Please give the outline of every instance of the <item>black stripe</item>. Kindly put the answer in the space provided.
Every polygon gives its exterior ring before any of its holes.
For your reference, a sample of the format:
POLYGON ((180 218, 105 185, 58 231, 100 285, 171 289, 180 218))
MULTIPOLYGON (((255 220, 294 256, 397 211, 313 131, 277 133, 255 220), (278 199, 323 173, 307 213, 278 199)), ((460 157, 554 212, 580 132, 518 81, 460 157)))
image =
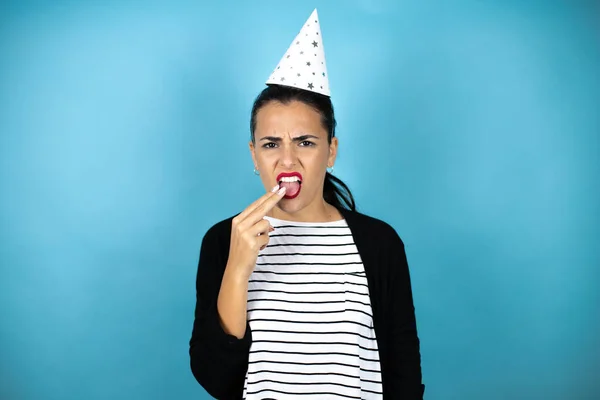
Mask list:
POLYGON ((270 280, 255 279, 251 279, 247 282, 252 283, 261 283, 278 284, 301 285, 312 285, 310 284, 319 285, 344 285, 346 284, 359 286, 368 287, 368 284, 361 283, 347 282, 349 281, 339 282, 290 282, 270 280))
POLYGON ((370 307, 371 304, 353 300, 326 301, 297 301, 278 299, 258 298, 256 299, 250 299, 246 302, 263 301, 282 302, 286 303, 297 304, 332 304, 347 303, 345 302, 359 304, 370 307))
POLYGON ((257 263, 256 266, 277 265, 283 265, 281 266, 288 265, 355 265, 362 264, 362 262, 355 262, 335 263, 313 262, 293 262, 291 263, 257 263))
POLYGON ((351 272, 347 272, 344 274, 355 276, 366 276, 366 272, 364 270, 362 271, 351 272))
MULTIPOLYGON (((360 376, 340 373, 338 372, 308 372, 286 371, 274 371, 261 369, 256 371, 248 371, 248 375, 253 375, 262 373, 266 373, 281 374, 313 376, 314 375, 324 375, 329 376, 333 375, 338 376, 350 378, 357 378, 360 376)), ((362 379, 362 381, 373 383, 379 383, 379 382, 362 379)))
POLYGON ((267 245, 267 248, 271 247, 275 247, 296 246, 304 246, 308 247, 310 246, 314 247, 323 246, 352 246, 356 244, 352 242, 350 243, 345 243, 337 244, 339 243, 329 244, 307 243, 289 243, 275 244, 271 244, 267 245))
POLYGON ((272 389, 261 389, 261 390, 253 392, 247 392, 247 395, 256 394, 264 392, 272 392, 289 395, 318 395, 337 396, 349 399, 360 399, 360 397, 353 397, 345 395, 339 393, 327 392, 309 392, 305 393, 301 392, 286 392, 278 390, 272 389))
POLYGON ((375 340, 375 339, 364 335, 358 332, 347 332, 343 331, 329 332, 313 332, 305 331, 307 332, 297 331, 286 330, 266 329, 252 329, 252 332, 276 333, 289 334, 304 334, 309 335, 307 334, 328 335, 338 335, 338 334, 358 336, 363 339, 368 340, 375 340))
POLYGON ((372 370, 360 367, 361 371, 373 373, 381 373, 381 371, 376 370, 372 370))
POLYGON ((328 275, 341 276, 345 275, 356 276, 362 277, 366 274, 363 272, 324 272, 318 271, 296 272, 281 272, 265 270, 255 270, 256 273, 261 273, 279 275, 328 275))
MULTIPOLYGON (((321 356, 336 355, 337 362, 329 361, 321 365, 337 364, 345 364, 340 362, 341 357, 344 356, 350 357, 355 360, 358 354, 336 353, 331 352, 315 353, 289 352, 282 352, 266 350, 250 350, 249 354, 258 356, 258 354, 284 355, 296 356, 291 359, 298 360, 299 356, 321 356)), ((266 358, 268 359, 254 359, 255 362, 279 363, 286 364, 290 364, 293 362, 285 361, 277 362, 274 360, 266 358)), ((379 363, 380 359, 370 359, 359 356, 359 361, 368 362, 379 363)), ((320 365, 322 364, 316 364, 310 360, 306 362, 298 362, 292 364, 309 365, 320 365)), ((360 368, 363 372, 380 373, 380 371, 368 370, 364 368, 360 368)), ((352 365, 346 365, 349 367, 352 365)))
POLYGON ((354 252, 350 253, 284 253, 264 254, 260 254, 259 257, 276 256, 342 256, 357 255, 361 254, 357 252, 354 252))
MULTIPOLYGON (((261 353, 272 354, 281 354, 294 355, 301 356, 299 355, 310 356, 318 356, 331 355, 344 356, 349 357, 356 358, 356 354, 339 352, 310 352, 288 351, 278 351, 268 350, 250 350, 249 354, 257 354, 261 353)), ((372 362, 377 360, 367 359, 359 356, 360 360, 372 362)))
MULTIPOLYGON (((294 382, 278 381, 267 379, 262 379, 257 381, 248 382, 248 384, 256 384, 266 382, 275 383, 283 385, 294 385, 292 386, 301 385, 332 385, 344 387, 350 389, 361 389, 360 386, 353 386, 340 383, 332 382, 294 382)), ((355 378, 359 378, 358 376, 355 378)))
POLYGON ((371 359, 364 357, 360 357, 359 355, 359 359, 363 361, 374 362, 376 363, 381 361, 378 359, 371 359))
MULTIPOLYGON (((370 379, 361 378, 361 382, 366 382, 374 384, 381 384, 381 381, 369 380, 370 379)), ((362 388, 362 390, 366 390, 368 389, 362 388)), ((377 392, 373 392, 371 393, 375 393, 377 392)))
POLYGON ((343 366, 353 368, 358 368, 362 370, 359 365, 350 364, 338 362, 299 362, 287 361, 265 360, 253 360, 248 362, 250 364, 267 363, 277 364, 281 364, 302 365, 308 366, 327 365, 325 366, 336 365, 343 366))
MULTIPOLYGON (((375 394, 382 394, 382 392, 380 391, 374 391, 364 388, 362 388, 361 391, 366 392, 372 393, 375 394)), ((375 383, 379 383, 381 382, 377 382, 375 383)))
MULTIPOLYGON (((329 310, 307 311, 304 310, 300 311, 286 310, 282 309, 262 308, 252 308, 247 311, 267 311, 287 313, 300 314, 336 314, 344 313, 350 311, 361 313, 365 315, 370 318, 373 316, 364 311, 355 309, 329 310)), ((289 322, 294 322, 293 320, 289 322)))
POLYGON ((277 229, 284 228, 309 228, 328 229, 326 228, 333 229, 347 229, 349 228, 345 225, 339 226, 321 226, 317 225, 313 226, 299 225, 281 225, 277 226, 273 225, 273 227, 277 229))
POLYGON ((348 294, 355 294, 360 296, 364 296, 367 294, 348 290, 342 291, 322 291, 300 292, 292 292, 279 290, 265 289, 248 289, 248 293, 254 292, 277 293, 284 293, 290 295, 301 295, 312 294, 310 295, 319 294, 328 294, 332 295, 339 294, 337 295, 348 294))
MULTIPOLYGON (((376 394, 383 394, 377 391, 373 391, 357 386, 352 386, 339 383, 331 382, 291 382, 277 381, 266 379, 255 381, 248 381, 248 385, 252 384, 256 384, 265 382, 269 382, 281 384, 292 385, 336 385, 348 388, 355 389, 362 389, 360 390, 376 394)), ((359 379, 361 378, 358 376, 343 374, 331 372, 326 374, 322 373, 313 373, 279 372, 264 370, 253 372, 248 372, 248 376, 258 373, 266 372, 267 373, 280 373, 284 374, 305 375, 309 376, 314 375, 324 375, 329 376, 333 375, 359 379)), ((364 379, 361 379, 361 382, 367 382, 377 384, 381 384, 381 381, 376 381, 364 379)), ((263 390, 269 390, 268 388, 263 390)))
POLYGON ((362 326, 368 329, 371 329, 371 326, 355 321, 348 321, 344 320, 340 321, 296 321, 282 320, 270 318, 258 318, 254 319, 250 318, 248 322, 279 322, 291 324, 317 324, 321 325, 336 324, 347 323, 362 326))
POLYGON ((268 236, 272 238, 277 237, 351 237, 352 235, 351 233, 337 234, 290 234, 287 233, 283 234, 271 234, 268 236))
MULTIPOLYGON (((268 340, 253 340, 251 344, 262 343, 275 343, 279 344, 300 345, 337 345, 350 346, 355 347, 357 343, 337 342, 306 342, 286 341, 268 340)), ((373 351, 378 352, 378 349, 372 348, 368 348, 358 344, 358 347, 363 350, 369 351, 373 351)), ((374 339, 371 341, 375 341, 374 339)))
MULTIPOLYGON (((248 371, 247 375, 250 376, 259 374, 268 373, 286 375, 294 375, 313 376, 324 375, 328 377, 332 376, 336 376, 354 379, 360 379, 361 382, 365 382, 375 384, 380 384, 383 382, 361 378, 360 376, 345 374, 337 372, 328 372, 324 373, 322 372, 312 373, 308 372, 286 371, 274 371, 261 369, 256 371, 248 371)), ((380 394, 380 392, 376 392, 368 390, 369 389, 362 388, 363 391, 368 391, 372 393, 380 394)), ((363 368, 361 371, 365 371, 363 368)), ((251 383, 257 383, 256 381, 251 383)), ((375 371, 378 373, 380 371, 375 371)))

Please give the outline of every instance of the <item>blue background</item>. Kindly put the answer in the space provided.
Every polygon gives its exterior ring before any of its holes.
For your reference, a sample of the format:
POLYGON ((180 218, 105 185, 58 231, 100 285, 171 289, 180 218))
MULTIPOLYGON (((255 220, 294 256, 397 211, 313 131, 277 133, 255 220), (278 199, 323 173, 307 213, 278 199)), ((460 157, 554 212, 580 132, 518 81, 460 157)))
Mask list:
POLYGON ((313 8, 318 8, 339 128, 340 152, 334 172, 351 186, 361 211, 392 223, 406 243, 415 294, 427 399, 597 399, 600 394, 600 184, 600 7, 593 1, 445 1, 402 0, 202 2, 181 0, 84 2, 3 1, 0 12, 0 398, 14 400, 209 399, 190 373, 188 353, 194 306, 196 264, 202 235, 214 223, 239 211, 263 192, 247 150, 250 105, 313 8))

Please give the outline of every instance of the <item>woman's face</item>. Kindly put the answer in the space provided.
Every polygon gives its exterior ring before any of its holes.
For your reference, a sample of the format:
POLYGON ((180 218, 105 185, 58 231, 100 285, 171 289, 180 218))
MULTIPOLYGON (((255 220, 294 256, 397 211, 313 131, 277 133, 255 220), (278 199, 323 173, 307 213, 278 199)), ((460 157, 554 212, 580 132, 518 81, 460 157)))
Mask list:
POLYGON ((332 138, 332 144, 328 143, 326 129, 322 126, 320 114, 312 108, 301 102, 294 101, 285 105, 278 102, 270 102, 263 106, 256 114, 255 143, 250 142, 250 149, 255 166, 258 170, 265 189, 270 190, 276 185, 286 186, 286 196, 277 204, 281 210, 289 214, 322 206, 323 202, 323 185, 327 167, 334 165, 337 149, 337 138, 332 138))

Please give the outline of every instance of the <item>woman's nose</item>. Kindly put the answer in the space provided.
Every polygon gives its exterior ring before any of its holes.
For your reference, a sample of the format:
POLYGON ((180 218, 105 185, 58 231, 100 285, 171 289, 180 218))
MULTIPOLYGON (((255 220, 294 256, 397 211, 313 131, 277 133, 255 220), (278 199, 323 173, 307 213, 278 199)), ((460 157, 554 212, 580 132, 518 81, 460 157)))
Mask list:
POLYGON ((283 146, 282 148, 281 161, 282 164, 287 167, 295 165, 297 161, 297 156, 295 151, 294 146, 283 146))

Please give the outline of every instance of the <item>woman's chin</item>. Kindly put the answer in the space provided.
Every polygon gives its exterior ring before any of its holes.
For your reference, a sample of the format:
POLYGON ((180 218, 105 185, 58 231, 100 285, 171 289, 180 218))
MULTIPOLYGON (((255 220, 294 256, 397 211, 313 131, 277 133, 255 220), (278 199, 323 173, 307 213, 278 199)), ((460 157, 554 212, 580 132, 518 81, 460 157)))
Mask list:
POLYGON ((281 210, 289 214, 295 213, 304 208, 305 204, 301 201, 301 197, 287 198, 284 196, 277 205, 281 210))

